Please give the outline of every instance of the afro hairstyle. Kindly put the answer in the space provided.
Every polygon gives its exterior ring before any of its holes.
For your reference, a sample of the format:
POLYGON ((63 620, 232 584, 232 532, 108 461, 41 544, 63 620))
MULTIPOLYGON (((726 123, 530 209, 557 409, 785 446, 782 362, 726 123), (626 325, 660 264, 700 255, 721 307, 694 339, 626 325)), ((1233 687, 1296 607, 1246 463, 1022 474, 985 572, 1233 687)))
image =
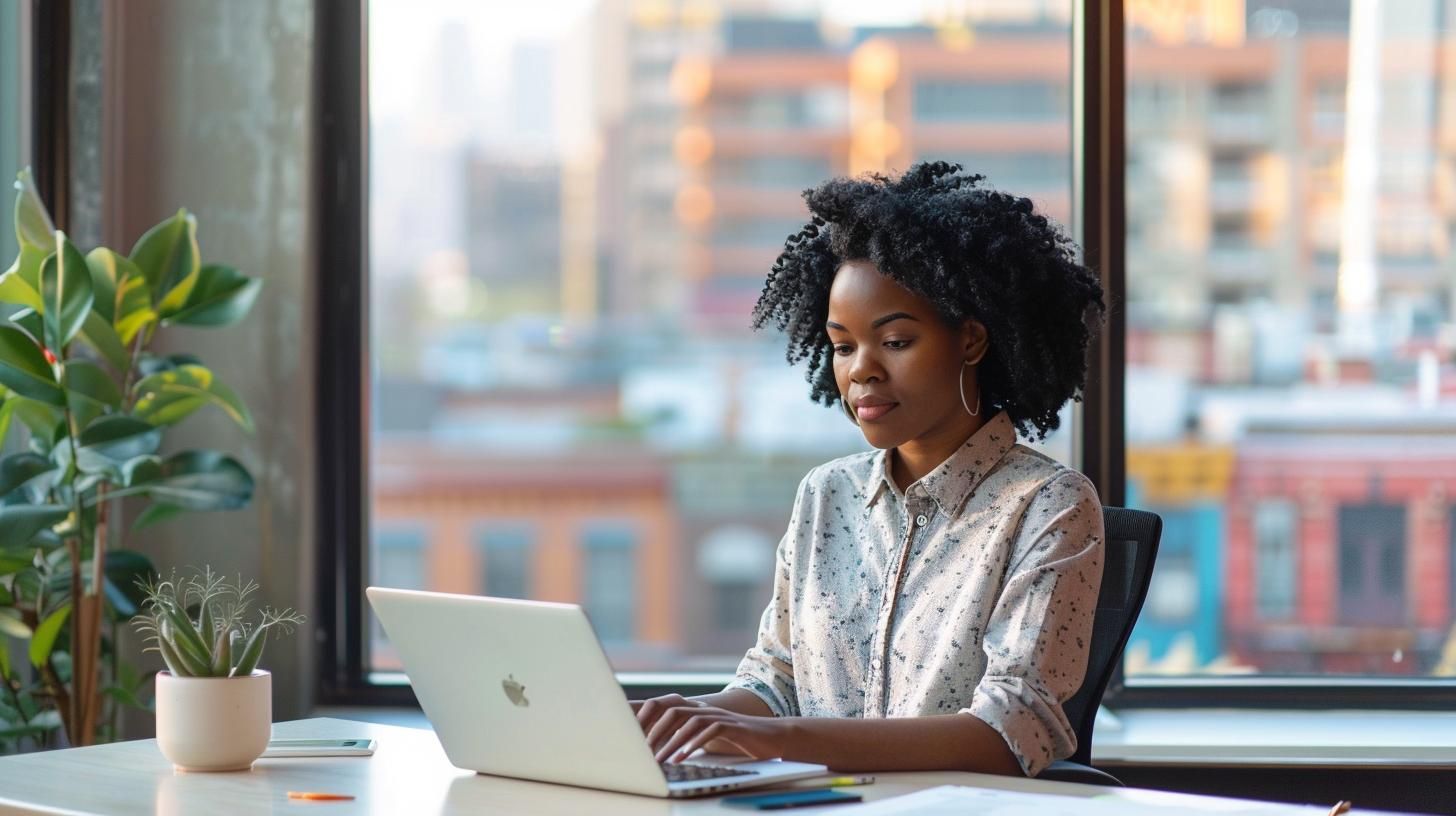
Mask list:
POLYGON ((830 179, 803 193, 813 220, 788 238, 772 268, 753 311, 753 328, 772 325, 788 335, 787 359, 792 365, 807 359, 811 399, 828 406, 840 398, 832 367, 832 345, 825 326, 831 285, 839 266, 849 260, 868 260, 895 282, 931 303, 944 321, 955 327, 970 318, 986 326, 990 347, 978 370, 983 403, 1005 412, 1023 436, 1039 440, 1059 426, 1059 411, 1068 399, 1080 399, 1086 376, 1088 346, 1104 315, 1103 292, 1098 276, 1078 260, 1078 249, 1051 220, 1034 211, 1032 201, 984 186, 982 175, 964 174, 959 164, 934 161, 918 163, 897 179, 880 174, 830 179))

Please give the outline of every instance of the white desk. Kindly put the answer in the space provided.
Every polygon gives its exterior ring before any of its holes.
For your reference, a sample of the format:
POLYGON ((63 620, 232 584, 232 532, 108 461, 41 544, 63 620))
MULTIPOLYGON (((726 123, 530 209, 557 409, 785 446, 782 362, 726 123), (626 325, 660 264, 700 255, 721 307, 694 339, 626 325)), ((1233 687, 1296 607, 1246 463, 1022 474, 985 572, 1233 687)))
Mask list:
MULTIPOLYGON (((451 767, 431 731, 324 718, 275 724, 274 735, 287 738, 372 737, 379 741, 377 753, 370 758, 300 758, 259 760, 252 772, 187 774, 173 772, 152 739, 0 758, 0 814, 155 814, 161 816, 192 814, 326 814, 597 814, 601 816, 730 813, 741 815, 752 811, 721 806, 716 799, 672 801, 477 775, 451 767), (353 794, 357 800, 344 802, 288 801, 289 790, 353 794)), ((877 783, 853 789, 870 801, 949 783, 1079 797, 1116 795, 1143 802, 1162 799, 1175 808, 1178 802, 1211 801, 1205 798, 952 772, 879 774, 877 783)), ((849 813, 841 806, 797 809, 792 813, 849 813)))

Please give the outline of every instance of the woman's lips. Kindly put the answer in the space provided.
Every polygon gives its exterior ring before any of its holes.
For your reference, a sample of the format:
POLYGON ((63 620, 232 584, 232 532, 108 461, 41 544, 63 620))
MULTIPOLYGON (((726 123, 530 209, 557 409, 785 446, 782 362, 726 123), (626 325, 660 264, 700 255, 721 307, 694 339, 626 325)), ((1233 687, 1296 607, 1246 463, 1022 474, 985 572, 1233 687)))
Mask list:
POLYGON ((858 419, 863 422, 873 422, 879 420, 899 405, 897 403, 883 403, 885 404, 863 405, 857 408, 856 413, 858 419))

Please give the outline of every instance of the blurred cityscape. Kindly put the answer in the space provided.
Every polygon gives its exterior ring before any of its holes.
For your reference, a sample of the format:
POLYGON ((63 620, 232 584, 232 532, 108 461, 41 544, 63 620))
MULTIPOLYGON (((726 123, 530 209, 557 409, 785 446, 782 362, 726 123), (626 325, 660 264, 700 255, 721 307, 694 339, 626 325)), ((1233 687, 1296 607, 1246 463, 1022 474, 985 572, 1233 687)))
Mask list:
MULTIPOLYGON (((813 465, 867 446, 839 412, 809 403, 803 370, 785 364, 781 337, 749 331, 749 312, 783 240, 807 218, 799 191, 835 174, 902 170, 919 159, 952 159, 1072 226, 1071 0, 1008 0, 932 5, 750 0, 579 0, 536 11, 438 1, 409 4, 413 28, 376 2, 371 27, 371 580, 379 584, 583 603, 618 670, 729 670, 753 640, 797 482, 813 465)), ((1166 525, 1152 591, 1128 654, 1128 673, 1456 674, 1456 365, 1456 264, 1456 6, 1432 0, 1379 5, 1360 0, 1127 0, 1127 301, 1127 413, 1129 504, 1160 512, 1166 525)), ((1040 447, 1074 465, 1073 433, 1065 427, 1040 447)), ((397 669, 391 649, 374 629, 372 667, 397 669)))

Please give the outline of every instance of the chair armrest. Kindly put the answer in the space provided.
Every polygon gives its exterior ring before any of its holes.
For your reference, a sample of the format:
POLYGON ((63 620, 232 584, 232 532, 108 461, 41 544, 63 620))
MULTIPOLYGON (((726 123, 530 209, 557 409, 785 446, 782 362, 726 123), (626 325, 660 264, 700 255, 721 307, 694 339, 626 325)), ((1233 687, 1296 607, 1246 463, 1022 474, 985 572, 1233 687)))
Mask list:
POLYGON ((1064 760, 1054 762, 1040 773, 1036 778, 1040 780, 1107 786, 1122 787, 1123 783, 1115 777, 1107 773, 1086 765, 1064 760))

